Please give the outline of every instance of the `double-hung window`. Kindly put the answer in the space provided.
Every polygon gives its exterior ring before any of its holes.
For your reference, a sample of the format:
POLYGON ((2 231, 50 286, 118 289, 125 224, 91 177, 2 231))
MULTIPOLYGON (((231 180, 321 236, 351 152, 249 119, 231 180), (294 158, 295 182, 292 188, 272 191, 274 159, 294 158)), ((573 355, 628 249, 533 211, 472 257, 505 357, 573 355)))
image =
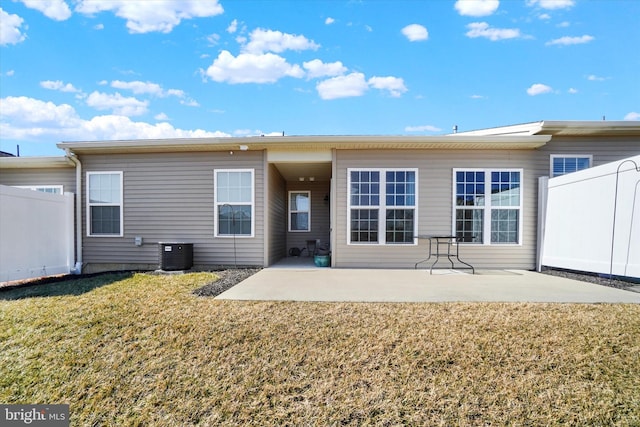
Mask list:
POLYGON ((220 169, 214 171, 215 229, 215 236, 220 237, 235 236, 254 237, 254 169, 220 169))
POLYGON ((522 183, 522 170, 461 169, 454 169, 454 234, 463 242, 489 244, 521 244, 522 183))
POLYGON ((348 169, 348 229, 349 243, 356 244, 414 244, 417 227, 416 215, 417 197, 417 169, 348 169))
POLYGON ((87 172, 87 234, 90 236, 123 236, 122 220, 123 212, 123 172, 87 172))
POLYGON ((306 232, 310 231, 310 225, 311 203, 310 191, 289 191, 289 231, 294 232, 306 232))
POLYGON ((550 160, 551 161, 550 170, 551 177, 555 177, 589 168, 591 167, 592 159, 592 155, 551 155, 550 160))

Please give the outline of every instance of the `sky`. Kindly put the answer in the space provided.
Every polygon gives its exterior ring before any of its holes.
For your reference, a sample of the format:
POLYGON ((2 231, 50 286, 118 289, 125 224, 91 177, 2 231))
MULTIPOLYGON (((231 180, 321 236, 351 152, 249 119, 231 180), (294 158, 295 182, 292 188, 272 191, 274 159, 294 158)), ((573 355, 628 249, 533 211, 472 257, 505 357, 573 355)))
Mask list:
POLYGON ((0 150, 21 156, 64 155, 55 145, 63 141, 80 141, 272 135, 436 135, 451 133, 454 126, 464 131, 544 120, 640 120, 640 0, 317 0, 1 0, 0 5, 0 150))

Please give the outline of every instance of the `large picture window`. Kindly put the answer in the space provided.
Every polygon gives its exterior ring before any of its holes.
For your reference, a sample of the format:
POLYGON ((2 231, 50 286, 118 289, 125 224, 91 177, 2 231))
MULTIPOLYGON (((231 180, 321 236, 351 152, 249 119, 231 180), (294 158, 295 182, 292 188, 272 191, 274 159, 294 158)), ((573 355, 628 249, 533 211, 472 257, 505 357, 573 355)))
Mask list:
POLYGON ((551 177, 555 177, 585 169, 590 168, 592 161, 592 156, 588 155, 551 155, 550 159, 551 163, 550 169, 551 177))
POLYGON ((306 232, 310 231, 311 201, 310 191, 289 191, 289 231, 294 232, 306 232))
POLYGON ((223 237, 230 236, 236 236, 253 237, 254 233, 254 169, 221 169, 214 172, 215 224, 216 222, 215 235, 223 237))
POLYGON ((90 236, 123 236, 122 220, 123 208, 123 172, 87 172, 87 234, 90 236))
POLYGON ((454 202, 455 206, 454 231, 456 237, 462 242, 492 244, 519 244, 521 237, 522 187, 522 170, 454 170, 454 202))
POLYGON ((384 244, 414 244, 417 226, 416 221, 417 169, 348 169, 348 186, 349 214, 348 229, 349 243, 384 244))

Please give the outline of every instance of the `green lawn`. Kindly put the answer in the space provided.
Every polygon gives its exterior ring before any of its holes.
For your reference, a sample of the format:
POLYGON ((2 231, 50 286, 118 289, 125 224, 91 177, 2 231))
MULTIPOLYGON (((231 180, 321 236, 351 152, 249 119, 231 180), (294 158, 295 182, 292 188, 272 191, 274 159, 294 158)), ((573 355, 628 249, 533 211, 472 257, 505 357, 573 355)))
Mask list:
POLYGON ((191 291, 217 278, 211 273, 162 276, 143 274, 106 275, 42 286, 34 293, 23 289, 0 292, 0 403, 69 403, 72 425, 151 425, 174 426, 201 425, 507 425, 640 425, 640 305, 514 304, 461 303, 421 304, 253 302, 218 301, 193 295, 191 291))

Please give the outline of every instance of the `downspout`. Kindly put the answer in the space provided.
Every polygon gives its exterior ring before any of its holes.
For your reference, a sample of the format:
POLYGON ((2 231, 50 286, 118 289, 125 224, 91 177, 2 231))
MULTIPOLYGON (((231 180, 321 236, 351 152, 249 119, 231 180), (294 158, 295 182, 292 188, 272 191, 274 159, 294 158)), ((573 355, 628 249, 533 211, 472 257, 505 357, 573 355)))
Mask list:
POLYGON ((75 154, 67 147, 65 151, 67 158, 75 164, 76 168, 76 196, 75 200, 76 214, 76 218, 75 222, 76 226, 76 260, 72 274, 81 274, 83 265, 82 224, 82 205, 81 201, 82 179, 82 164, 75 154))

